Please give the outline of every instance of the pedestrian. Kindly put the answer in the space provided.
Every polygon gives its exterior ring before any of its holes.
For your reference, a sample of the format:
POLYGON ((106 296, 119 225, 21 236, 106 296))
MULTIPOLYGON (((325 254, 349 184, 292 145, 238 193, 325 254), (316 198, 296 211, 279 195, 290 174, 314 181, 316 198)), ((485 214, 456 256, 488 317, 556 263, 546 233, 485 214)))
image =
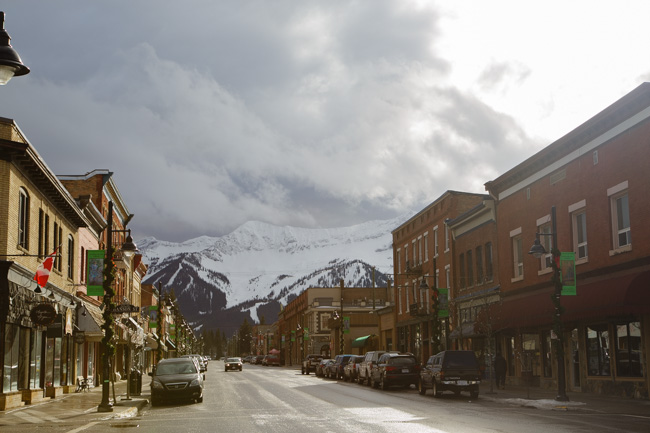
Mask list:
POLYGON ((505 389, 505 379, 507 367, 506 361, 499 351, 497 352, 495 360, 495 372, 497 389, 505 389))

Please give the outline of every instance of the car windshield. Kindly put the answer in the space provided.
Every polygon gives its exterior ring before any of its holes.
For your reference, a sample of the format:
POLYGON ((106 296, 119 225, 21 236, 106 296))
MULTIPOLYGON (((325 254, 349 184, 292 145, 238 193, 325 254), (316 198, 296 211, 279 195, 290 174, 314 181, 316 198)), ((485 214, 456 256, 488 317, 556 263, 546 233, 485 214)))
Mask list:
POLYGON ((409 365, 413 365, 416 363, 414 358, 408 357, 395 357, 390 359, 388 363, 392 365, 402 366, 409 365))
POLYGON ((466 352, 462 352, 448 353, 445 357, 445 366, 448 368, 478 368, 477 360, 473 352, 468 351, 466 352))
POLYGON ((225 361, 228 362, 240 362, 240 359, 238 358, 229 358, 225 361))
POLYGON ((184 374, 188 374, 197 373, 196 368, 194 364, 190 362, 179 362, 177 363, 167 363, 158 365, 156 371, 156 375, 160 376, 165 375, 184 374))

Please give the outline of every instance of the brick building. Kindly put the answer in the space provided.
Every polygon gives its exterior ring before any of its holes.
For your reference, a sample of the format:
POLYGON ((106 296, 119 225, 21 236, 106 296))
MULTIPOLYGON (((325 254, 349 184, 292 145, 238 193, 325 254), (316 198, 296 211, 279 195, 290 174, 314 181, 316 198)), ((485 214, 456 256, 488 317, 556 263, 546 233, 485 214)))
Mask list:
POLYGON ((555 306, 550 298, 555 289, 550 281, 553 272, 550 253, 536 259, 528 253, 539 232, 540 241, 549 252, 553 246, 564 252, 575 252, 577 296, 560 296, 561 307, 565 310, 561 316, 566 386, 569 391, 604 393, 648 398, 649 384, 648 365, 650 341, 650 229, 646 222, 650 212, 650 82, 640 86, 577 128, 533 156, 487 184, 486 188, 497 204, 499 278, 502 296, 501 331, 497 344, 507 356, 511 383, 530 379, 536 385, 552 388, 557 387, 557 358, 553 349, 555 306), (553 209, 556 229, 553 233, 553 209), (554 233, 558 244, 552 245, 554 233))
MULTIPOLYGON (((431 308, 432 289, 422 289, 423 280, 429 288, 435 283, 437 288, 454 288, 452 268, 453 260, 451 235, 446 221, 465 213, 482 202, 484 195, 454 191, 448 191, 392 232, 393 240, 395 315, 395 339, 394 350, 414 353, 422 363, 433 353, 431 338, 432 321, 431 308)), ((442 347, 449 347, 448 339, 451 323, 445 317, 442 321, 442 347)))

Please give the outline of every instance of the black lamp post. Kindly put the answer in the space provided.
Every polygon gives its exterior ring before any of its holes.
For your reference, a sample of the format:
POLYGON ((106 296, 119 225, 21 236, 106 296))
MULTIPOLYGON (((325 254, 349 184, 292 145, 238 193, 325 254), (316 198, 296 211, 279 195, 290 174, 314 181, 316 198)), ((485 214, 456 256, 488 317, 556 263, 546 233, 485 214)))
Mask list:
MULTIPOLYGON (((432 319, 430 340, 432 345, 432 355, 437 354, 440 350, 440 335, 441 333, 439 315, 439 291, 437 287, 435 276, 424 275, 422 278, 419 288, 420 290, 426 292, 429 287, 426 282, 427 277, 433 277, 433 284, 431 288, 432 293, 431 296, 432 306, 431 311, 432 319)), ((435 268, 435 258, 434 260, 434 270, 435 268)))
POLYGON ((113 220, 113 202, 109 200, 106 234, 106 255, 104 267, 104 280, 103 284, 104 292, 104 296, 103 303, 104 307, 103 316, 104 322, 102 326, 104 333, 102 340, 102 400, 98 407, 98 412, 113 412, 113 406, 110 402, 109 397, 110 390, 109 386, 110 382, 110 375, 109 360, 115 353, 115 348, 112 341, 114 335, 112 311, 114 307, 112 300, 114 293, 113 286, 115 266, 113 260, 114 251, 113 250, 112 239, 113 233, 129 233, 126 240, 121 249, 128 256, 138 251, 136 245, 134 244, 129 230, 113 230, 112 226, 113 220))
POLYGON ((557 336, 556 343, 556 356, 558 365, 557 369, 558 379, 558 394, 555 399, 558 401, 569 401, 569 397, 566 394, 565 365, 564 360, 564 334, 561 316, 563 312, 560 299, 562 290, 562 286, 559 263, 560 252, 557 245, 556 209, 554 205, 551 209, 551 233, 536 233, 536 238, 532 247, 529 253, 538 258, 543 257, 547 252, 539 240, 540 236, 552 236, 552 242, 551 251, 553 258, 552 263, 553 275, 551 280, 554 286, 554 292, 552 299, 555 308, 554 321, 554 331, 557 336))
POLYGON ((28 74, 31 70, 23 64, 21 59, 17 52, 11 47, 10 42, 11 38, 4 28, 4 23, 5 13, 0 11, 0 85, 5 85, 14 76, 19 76, 28 74))

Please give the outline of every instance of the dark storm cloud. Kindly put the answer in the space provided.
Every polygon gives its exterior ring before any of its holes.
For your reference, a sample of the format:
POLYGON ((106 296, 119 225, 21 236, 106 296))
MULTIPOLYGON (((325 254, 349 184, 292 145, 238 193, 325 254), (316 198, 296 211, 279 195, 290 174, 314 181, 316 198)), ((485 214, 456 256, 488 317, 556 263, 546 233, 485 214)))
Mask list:
POLYGON ((391 217, 430 202, 447 189, 483 192, 483 185, 508 164, 499 154, 520 154, 529 140, 511 117, 494 111, 490 106, 444 83, 451 65, 433 53, 439 33, 437 11, 395 1, 328 2, 190 1, 181 4, 149 1, 79 2, 35 2, 30 0, 6 6, 8 31, 32 73, 2 88, 1 116, 13 118, 56 174, 81 174, 97 168, 110 168, 131 212, 136 216, 130 226, 138 235, 178 241, 202 235, 222 235, 248 220, 263 220, 274 224, 314 227, 332 227, 391 217))

